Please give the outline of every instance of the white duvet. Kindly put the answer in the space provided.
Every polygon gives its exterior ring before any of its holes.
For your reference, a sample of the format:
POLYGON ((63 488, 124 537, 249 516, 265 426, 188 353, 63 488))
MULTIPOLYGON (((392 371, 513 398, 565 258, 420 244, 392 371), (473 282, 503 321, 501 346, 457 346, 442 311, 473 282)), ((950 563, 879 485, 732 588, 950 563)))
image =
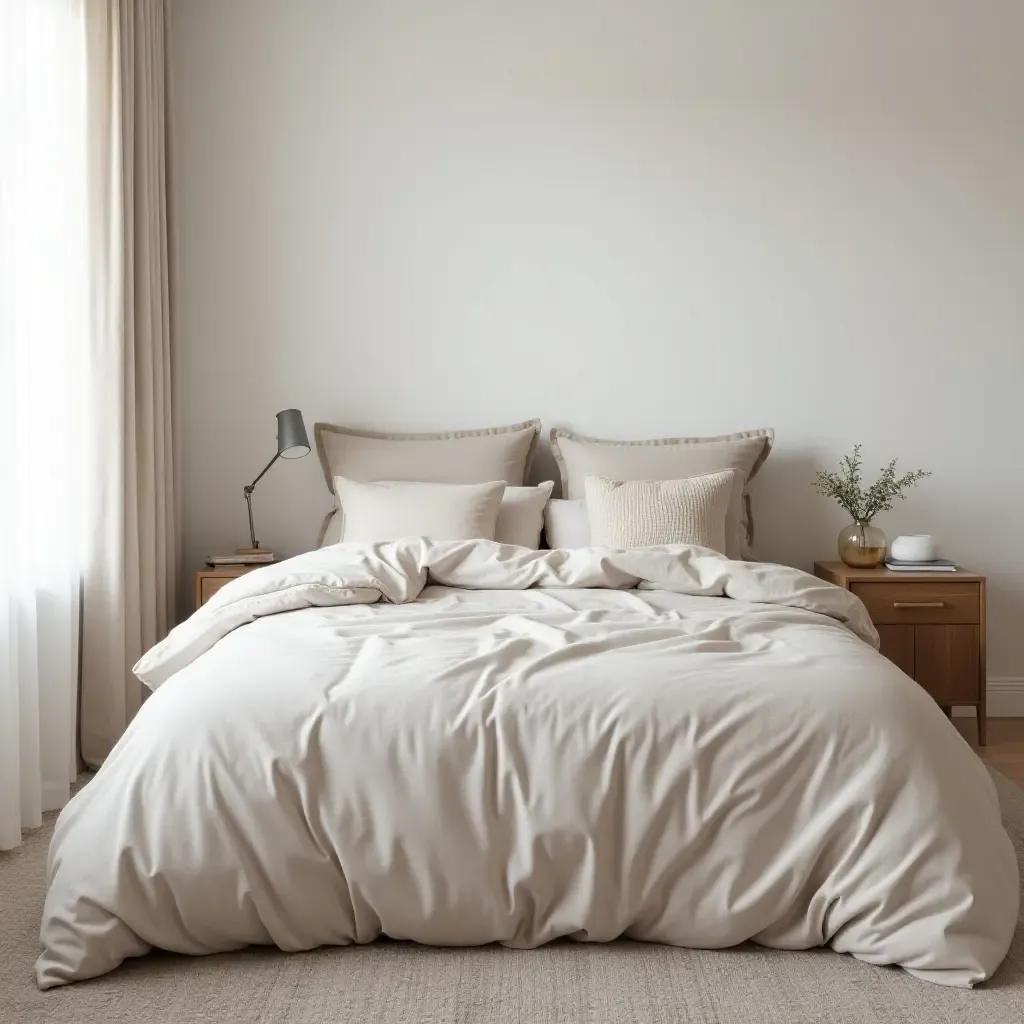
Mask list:
POLYGON ((561 936, 600 942, 622 936, 693 947, 726 947, 748 939, 777 948, 831 947, 871 963, 897 964, 926 981, 968 986, 991 976, 1008 949, 1018 913, 1018 870, 987 772, 929 696, 873 649, 877 638, 861 604, 850 594, 788 567, 731 562, 699 548, 536 552, 479 541, 433 544, 413 539, 371 547, 338 544, 234 580, 141 660, 135 671, 155 691, 97 775, 60 815, 52 844, 36 980, 44 988, 101 974, 155 946, 194 955, 271 942, 286 950, 371 941, 382 934, 432 944, 538 945, 561 936))

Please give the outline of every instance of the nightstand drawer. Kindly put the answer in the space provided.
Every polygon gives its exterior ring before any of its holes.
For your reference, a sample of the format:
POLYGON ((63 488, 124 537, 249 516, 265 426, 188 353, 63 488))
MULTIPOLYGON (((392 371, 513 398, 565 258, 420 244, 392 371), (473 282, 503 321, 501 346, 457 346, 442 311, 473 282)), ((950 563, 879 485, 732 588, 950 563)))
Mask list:
POLYGON ((199 605, 204 604, 227 583, 231 582, 234 577, 203 577, 200 582, 200 594, 199 605))
POLYGON ((982 620, 979 584, 951 582, 917 582, 851 583, 849 589, 864 602, 873 622, 877 624, 977 624, 982 620))
POLYGON ((198 571, 195 575, 195 605, 197 609, 203 605, 228 583, 257 567, 232 565, 205 569, 198 571))

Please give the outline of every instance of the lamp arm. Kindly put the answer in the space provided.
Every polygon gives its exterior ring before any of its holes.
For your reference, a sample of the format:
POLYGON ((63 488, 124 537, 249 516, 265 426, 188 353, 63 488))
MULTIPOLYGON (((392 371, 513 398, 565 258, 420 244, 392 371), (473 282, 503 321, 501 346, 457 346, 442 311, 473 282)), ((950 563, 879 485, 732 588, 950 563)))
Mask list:
POLYGON ((255 536, 251 500, 252 487, 244 487, 244 491, 247 504, 251 543, 252 550, 257 550, 259 546, 255 536))
POLYGON ((252 483, 243 488, 247 505, 250 533, 251 545, 253 549, 258 549, 259 546, 255 536, 251 500, 251 496, 257 484, 280 456, 280 452, 277 452, 255 479, 252 483))
POLYGON ((280 456, 280 452, 277 452, 268 463, 251 484, 246 487, 245 489, 247 493, 251 494, 256 485, 260 480, 277 460, 280 456))

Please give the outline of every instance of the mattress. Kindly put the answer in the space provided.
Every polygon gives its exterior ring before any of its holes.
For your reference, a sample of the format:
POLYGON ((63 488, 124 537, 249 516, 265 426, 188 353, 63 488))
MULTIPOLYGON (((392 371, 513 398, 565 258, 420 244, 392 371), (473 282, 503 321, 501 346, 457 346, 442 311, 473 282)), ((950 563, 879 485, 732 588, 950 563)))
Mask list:
POLYGON ((63 809, 54 832, 36 978, 44 988, 99 975, 155 947, 195 955, 270 943, 288 951, 372 941, 382 935, 436 945, 500 944, 527 948, 562 937, 583 941, 630 939, 720 949, 748 940, 784 950, 826 946, 872 964, 897 964, 923 980, 967 987, 990 977, 1006 954, 1017 918, 1018 874, 991 780, 943 713, 916 684, 876 652, 877 637, 860 601, 843 590, 788 567, 730 561, 701 547, 536 552, 478 540, 436 544, 414 539, 379 545, 338 545, 251 572, 229 584, 135 666, 153 692, 93 781, 63 809))

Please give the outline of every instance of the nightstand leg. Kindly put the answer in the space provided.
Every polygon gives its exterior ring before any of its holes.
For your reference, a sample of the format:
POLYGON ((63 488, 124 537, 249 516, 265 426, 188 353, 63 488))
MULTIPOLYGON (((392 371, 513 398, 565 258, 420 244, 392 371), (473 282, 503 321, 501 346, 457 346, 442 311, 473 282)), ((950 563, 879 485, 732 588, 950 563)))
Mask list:
POLYGON ((977 716, 977 720, 978 740, 979 746, 987 746, 987 716, 985 704, 985 698, 983 692, 981 700, 976 710, 977 716))
POLYGON ((942 706, 942 710, 943 710, 947 718, 952 718, 952 706, 942 706))

